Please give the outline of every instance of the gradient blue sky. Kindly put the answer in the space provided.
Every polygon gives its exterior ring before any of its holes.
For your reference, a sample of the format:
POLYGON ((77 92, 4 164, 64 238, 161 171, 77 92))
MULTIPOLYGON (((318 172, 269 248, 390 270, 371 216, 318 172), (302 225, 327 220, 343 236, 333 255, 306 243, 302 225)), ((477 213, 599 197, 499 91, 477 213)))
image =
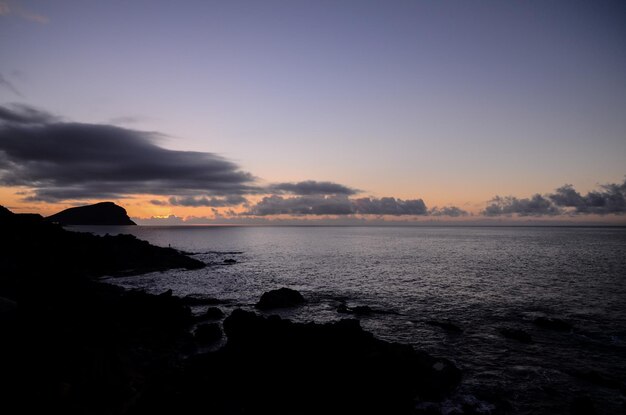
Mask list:
POLYGON ((80 123, 108 123, 166 134, 161 144, 169 149, 205 151, 221 154, 266 182, 325 180, 364 190, 366 195, 424 199, 429 206, 452 204, 472 210, 498 194, 523 197, 548 192, 568 182, 584 193, 599 184, 622 182, 626 173, 626 2, 618 1, 118 1, 2 1, 0 8, 0 105, 16 102, 34 106, 80 123))

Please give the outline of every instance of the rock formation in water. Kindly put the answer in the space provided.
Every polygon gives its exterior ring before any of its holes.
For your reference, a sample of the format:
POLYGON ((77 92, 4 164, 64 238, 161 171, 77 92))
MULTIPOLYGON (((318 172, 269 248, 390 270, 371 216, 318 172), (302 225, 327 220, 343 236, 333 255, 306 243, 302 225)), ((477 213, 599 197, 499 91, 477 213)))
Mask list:
POLYGON ((279 289, 273 290, 266 292, 262 295, 260 300, 256 305, 257 308, 263 310, 268 310, 278 308, 284 308, 297 306, 304 303, 306 301, 299 292, 295 290, 283 287, 279 289))
POLYGON ((119 206, 112 202, 103 202, 95 204, 70 208, 62 211, 46 218, 48 221, 62 225, 137 225, 128 216, 126 211, 123 207, 119 206))

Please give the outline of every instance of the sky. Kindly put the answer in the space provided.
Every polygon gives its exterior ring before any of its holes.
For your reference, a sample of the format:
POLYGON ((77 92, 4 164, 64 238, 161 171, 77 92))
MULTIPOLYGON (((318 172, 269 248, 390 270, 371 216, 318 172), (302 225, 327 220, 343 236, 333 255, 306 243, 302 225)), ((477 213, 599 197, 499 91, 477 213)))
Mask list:
POLYGON ((317 223, 514 220, 626 223, 626 3, 617 0, 475 1, 342 1, 97 1, 81 0, 29 1, 0 0, 0 203, 16 211, 50 214, 66 207, 113 199, 146 223, 286 223, 311 220, 317 223))

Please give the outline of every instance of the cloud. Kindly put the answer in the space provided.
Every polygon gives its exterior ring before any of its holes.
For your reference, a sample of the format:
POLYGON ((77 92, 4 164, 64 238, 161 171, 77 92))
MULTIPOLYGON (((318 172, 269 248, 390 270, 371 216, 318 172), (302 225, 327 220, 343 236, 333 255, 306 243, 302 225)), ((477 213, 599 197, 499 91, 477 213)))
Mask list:
POLYGON ((530 198, 519 199, 512 196, 503 197, 497 196, 489 202, 490 203, 481 213, 487 216, 511 215, 515 214, 519 216, 529 216, 558 215, 564 212, 554 205, 550 200, 539 194, 536 194, 530 198))
POLYGON ((562 214, 575 215, 582 215, 595 214, 599 215, 616 214, 626 214, 626 178, 622 184, 607 184, 601 185, 599 191, 592 191, 584 195, 576 191, 572 185, 565 185, 557 189, 553 193, 545 195, 536 194, 531 198, 521 199, 511 196, 504 197, 496 196, 481 213, 487 216, 514 215, 523 216, 553 216, 562 214))
POLYGON ((446 207, 438 208, 440 207, 435 207, 429 210, 428 215, 433 216, 446 216, 453 217, 468 216, 469 214, 468 212, 455 206, 450 206, 446 207))
POLYGON ((294 183, 280 183, 274 184, 269 187, 269 192, 278 194, 287 193, 297 195, 353 195, 359 193, 359 191, 340 184, 327 181, 317 181, 310 180, 294 183))
POLYGON ((344 195, 333 196, 321 195, 287 197, 272 195, 264 198, 248 210, 244 215, 260 216, 275 215, 351 215, 355 214, 368 215, 393 215, 397 216, 410 215, 426 215, 428 211, 422 199, 406 200, 396 199, 392 197, 351 199, 344 195))
MULTIPOLYGON (((19 90, 8 80, 0 73, 0 86, 1 86, 7 89, 16 95, 20 97, 24 97, 23 96, 19 90)), ((1 9, 1 4, 0 7, 1 9)))
POLYGON ((153 216, 149 218, 142 218, 136 217, 130 218, 135 222, 140 225, 145 225, 168 226, 183 225, 187 223, 182 218, 174 215, 164 216, 164 217, 153 216))
POLYGON ((0 16, 4 16, 15 15, 26 20, 42 24, 49 23, 49 17, 25 9, 17 5, 13 2, 5 1, 0 1, 0 16))
MULTIPOLYGON (((242 205, 247 205, 248 202, 246 198, 240 195, 232 195, 219 198, 213 197, 209 198, 205 197, 201 197, 197 198, 189 196, 187 197, 169 197, 169 204, 173 206, 198 207, 222 207, 242 205)), ((155 204, 159 203, 152 203, 155 204)))
POLYGON ((154 199, 149 201, 152 205, 159 206, 168 206, 169 204, 168 202, 163 200, 154 199))
POLYGON ((382 198, 361 198, 353 200, 353 203, 355 207, 355 213, 363 214, 382 215, 426 215, 428 211, 425 204, 422 199, 406 200, 396 199, 392 197, 384 197, 382 198))
POLYGON ((11 125, 18 125, 22 124, 24 125, 43 124, 61 122, 60 118, 41 110, 22 104, 12 104, 9 106, 0 106, 0 128, 11 125))
POLYGON ((135 194, 190 196, 201 194, 224 197, 260 192, 251 174, 240 170, 238 165, 213 153, 168 150, 157 145, 158 133, 139 131, 109 125, 62 122, 49 114, 27 106, 0 107, 0 184, 6 186, 25 186, 31 188, 33 193, 28 199, 53 202, 71 199, 118 198, 135 194))
POLYGON ((622 214, 626 213, 626 178, 622 184, 606 184, 600 186, 601 191, 593 191, 583 195, 576 191, 572 185, 564 185, 548 196, 555 205, 574 209, 571 213, 580 214, 598 214, 602 215, 609 214, 622 214))
POLYGON ((248 210, 245 215, 259 216, 287 214, 288 215, 342 215, 354 213, 352 209, 351 201, 345 196, 327 196, 321 195, 291 197, 287 198, 277 195, 272 195, 264 198, 248 210))

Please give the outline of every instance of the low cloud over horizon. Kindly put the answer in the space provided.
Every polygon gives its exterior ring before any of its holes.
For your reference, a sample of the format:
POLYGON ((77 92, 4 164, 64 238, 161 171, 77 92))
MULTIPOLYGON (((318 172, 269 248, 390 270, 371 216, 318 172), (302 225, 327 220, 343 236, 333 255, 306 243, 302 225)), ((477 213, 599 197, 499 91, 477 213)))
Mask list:
MULTIPOLYGON (((310 217, 396 217, 411 218, 438 217, 461 218, 475 215, 456 206, 428 207, 422 198, 406 199, 387 197, 360 196, 363 191, 336 182, 308 180, 296 182, 279 182, 261 185, 256 177, 228 159, 214 153, 169 150, 157 145, 164 136, 156 132, 139 131, 113 125, 69 122, 39 109, 24 105, 15 104, 10 106, 0 106, 0 186, 19 187, 22 201, 56 203, 72 201, 132 198, 137 195, 150 195, 155 197, 146 203, 161 207, 210 208, 214 216, 226 215, 240 219, 277 216, 310 217)), ((603 184, 596 190, 581 195, 572 185, 565 185, 548 194, 536 194, 528 198, 494 196, 478 214, 485 217, 546 217, 592 215, 621 215, 626 213, 626 180, 620 184, 603 184)))
POLYGON ((584 195, 575 190, 572 185, 565 185, 546 195, 535 194, 530 198, 518 198, 513 196, 501 197, 497 195, 481 213, 486 216, 505 216, 516 215, 524 217, 529 216, 583 215, 596 214, 594 215, 626 214, 626 178, 622 184, 605 184, 599 186, 599 190, 589 192, 584 195))

